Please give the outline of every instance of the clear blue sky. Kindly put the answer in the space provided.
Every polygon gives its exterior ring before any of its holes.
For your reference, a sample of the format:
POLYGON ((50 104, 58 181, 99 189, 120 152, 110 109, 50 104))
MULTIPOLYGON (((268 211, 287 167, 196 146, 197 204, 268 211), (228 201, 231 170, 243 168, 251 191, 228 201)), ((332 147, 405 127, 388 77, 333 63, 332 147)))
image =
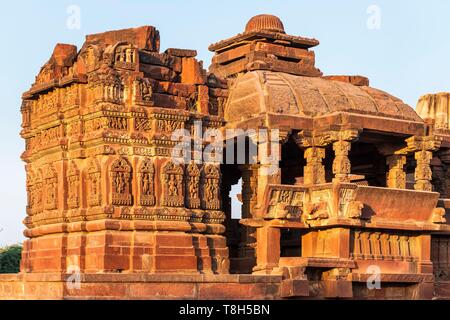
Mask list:
POLYGON ((40 68, 48 59, 55 44, 59 42, 76 44, 80 48, 86 34, 144 25, 154 25, 160 30, 162 51, 169 47, 196 49, 207 68, 212 55, 206 50, 209 44, 242 32, 248 19, 254 15, 262 13, 271 13, 280 17, 284 23, 287 33, 317 38, 322 44, 316 48, 317 64, 325 74, 361 74, 369 77, 372 86, 388 91, 414 107, 419 96, 428 92, 450 91, 450 4, 448 0, 409 1, 345 0, 340 1, 322 0, 310 1, 302 0, 283 1, 255 0, 202 1, 174 0, 170 1, 136 0, 120 1, 116 0, 66 1, 59 0, 21 1, 15 0, 2 3, 0 26, 2 45, 0 52, 1 73, 0 80, 2 111, 0 122, 1 143, 0 224, 0 246, 22 240, 22 221, 25 216, 25 179, 24 168, 19 158, 24 145, 19 136, 21 119, 19 110, 21 93, 29 88, 40 68), (71 5, 78 5, 81 10, 81 28, 77 30, 67 28, 67 8, 71 5), (366 22, 371 16, 366 9, 375 4, 381 11, 380 29, 369 29, 366 22))

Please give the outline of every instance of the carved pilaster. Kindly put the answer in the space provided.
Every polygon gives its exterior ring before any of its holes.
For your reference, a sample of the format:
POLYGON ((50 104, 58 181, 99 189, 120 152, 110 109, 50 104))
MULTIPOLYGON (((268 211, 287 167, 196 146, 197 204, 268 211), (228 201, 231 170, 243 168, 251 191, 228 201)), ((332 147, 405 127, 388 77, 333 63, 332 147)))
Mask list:
POLYGON ((386 162, 389 167, 389 170, 387 174, 387 187, 394 189, 406 189, 406 174, 404 170, 404 166, 406 163, 406 155, 396 154, 387 157, 386 162))
POLYGON ((419 151, 415 153, 415 158, 417 163, 415 171, 415 180, 416 182, 414 186, 415 190, 428 191, 432 191, 432 186, 431 182, 432 178, 432 173, 431 169, 430 164, 432 157, 432 151, 419 151))
MULTIPOLYGON (((253 218, 254 213, 254 209, 257 204, 258 175, 259 166, 257 165, 243 165, 239 167, 242 172, 242 218, 253 218)), ((246 227, 242 229, 238 256, 253 262, 255 256, 256 236, 256 230, 250 227, 246 227)))
POLYGON ((349 176, 351 172, 351 164, 348 156, 351 149, 351 142, 345 141, 340 140, 333 143, 333 149, 335 153, 335 157, 333 163, 333 173, 335 177, 333 181, 339 182, 346 183, 350 182, 349 176))
POLYGON ((242 211, 242 218, 251 218, 253 210, 256 205, 257 201, 257 186, 259 165, 241 165, 242 177, 242 200, 243 204, 242 211))
POLYGON ((322 161, 325 157, 325 148, 321 147, 310 147, 305 150, 304 156, 307 162, 306 166, 304 168, 304 181, 305 185, 318 184, 322 184, 326 182, 325 177, 325 168, 322 161))

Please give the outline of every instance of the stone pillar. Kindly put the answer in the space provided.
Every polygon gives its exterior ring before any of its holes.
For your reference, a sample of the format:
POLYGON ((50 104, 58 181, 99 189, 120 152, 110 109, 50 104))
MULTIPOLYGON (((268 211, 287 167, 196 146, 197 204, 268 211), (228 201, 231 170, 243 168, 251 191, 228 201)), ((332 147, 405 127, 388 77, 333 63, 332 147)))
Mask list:
POLYGON ((306 166, 304 168, 304 185, 323 184, 326 182, 325 177, 325 168, 322 161, 325 157, 325 148, 321 147, 308 147, 305 151, 304 156, 307 162, 306 166))
POLYGON ((417 163, 415 171, 415 178, 416 182, 414 186, 415 190, 426 191, 432 191, 432 186, 431 182, 432 178, 432 173, 431 169, 430 164, 432 157, 432 153, 433 152, 423 150, 415 152, 415 158, 417 163))
POLYGON ((386 183, 388 188, 395 189, 406 189, 406 173, 404 170, 404 166, 406 163, 406 155, 398 154, 393 154, 395 155, 388 156, 386 161, 388 166, 389 166, 389 170, 387 174, 387 179, 386 183))
MULTIPOLYGON (((258 165, 242 165, 240 168, 242 172, 242 219, 253 218, 253 214, 252 213, 257 203, 258 173, 259 167, 258 165)), ((240 241, 238 251, 237 265, 236 267, 243 273, 250 272, 255 264, 256 232, 255 228, 240 225, 240 241)))
POLYGON ((349 183, 350 181, 349 176, 351 172, 351 164, 348 156, 351 149, 351 141, 345 141, 341 140, 333 143, 333 149, 335 153, 335 157, 333 163, 333 173, 335 176, 333 182, 349 183))
POLYGON ((258 204, 263 202, 264 200, 265 191, 268 185, 273 184, 281 184, 281 171, 279 165, 281 159, 282 145, 287 141, 288 135, 287 131, 271 130, 266 134, 260 134, 258 144, 258 161, 259 165, 257 177, 257 196, 256 200, 258 204), (270 132, 270 137, 267 136, 270 132))
POLYGON ((433 157, 433 151, 439 150, 442 140, 442 139, 432 135, 428 136, 415 136, 410 138, 406 140, 407 144, 406 152, 410 153, 414 152, 415 157, 416 161, 415 178, 416 182, 414 188, 419 191, 432 191, 432 178, 431 161, 433 157))
POLYGON ((280 229, 276 228, 268 227, 257 228, 257 264, 253 271, 254 274, 270 274, 273 269, 274 268, 278 267, 280 256, 280 240, 281 234, 280 229))
POLYGON ((242 204, 243 202, 242 211, 242 218, 252 218, 252 212, 257 203, 257 189, 258 177, 259 165, 241 165, 240 168, 242 172, 242 204))

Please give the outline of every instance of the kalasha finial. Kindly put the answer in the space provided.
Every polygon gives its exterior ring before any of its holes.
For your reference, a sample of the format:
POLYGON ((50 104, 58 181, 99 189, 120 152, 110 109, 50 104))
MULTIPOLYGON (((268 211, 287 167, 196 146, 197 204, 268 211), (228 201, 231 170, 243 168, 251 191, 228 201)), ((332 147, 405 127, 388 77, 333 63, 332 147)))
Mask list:
POLYGON ((249 20, 245 28, 245 33, 248 33, 262 30, 275 32, 280 33, 285 33, 284 26, 281 20, 277 17, 273 15, 266 14, 262 14, 253 17, 249 20))

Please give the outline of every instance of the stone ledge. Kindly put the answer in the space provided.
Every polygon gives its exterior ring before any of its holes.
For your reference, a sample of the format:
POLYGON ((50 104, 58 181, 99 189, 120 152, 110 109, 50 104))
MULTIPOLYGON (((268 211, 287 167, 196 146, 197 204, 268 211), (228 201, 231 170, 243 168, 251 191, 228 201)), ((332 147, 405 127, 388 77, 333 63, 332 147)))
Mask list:
MULTIPOLYGON (((65 280, 70 280, 69 275, 47 274, 29 274, 25 276, 21 274, 13 275, 0 275, 0 300, 10 299, 23 300, 33 299, 42 300, 165 300, 266 300, 289 298, 321 299, 318 291, 330 298, 337 297, 344 297, 352 299, 351 293, 357 285, 362 285, 369 275, 365 274, 353 274, 353 281, 340 281, 340 283, 319 281, 282 281, 281 276, 249 275, 180 275, 168 274, 164 275, 126 274, 91 274, 83 275, 80 288, 68 288, 65 280)), ((357 295, 353 294, 353 299, 382 298, 396 290, 399 283, 412 292, 418 292, 414 295, 404 295, 404 299, 433 299, 433 288, 432 275, 424 274, 411 275, 397 274, 382 275, 383 290, 377 291, 375 297, 369 296, 370 292, 361 292, 357 295)), ((450 282, 436 282, 434 299, 445 299, 450 297, 450 282)))
MULTIPOLYGON (((434 282, 434 276, 431 274, 381 274, 380 279, 382 283, 386 282, 395 283, 413 283, 430 282, 434 282)), ((370 278, 372 282, 373 280, 374 274, 352 273, 352 282, 367 282, 370 278)))
MULTIPOLYGON (((94 283, 109 282, 114 283, 118 282, 143 283, 150 283, 148 282, 161 283, 167 282, 176 283, 245 283, 280 283, 282 276, 267 275, 233 274, 220 275, 210 274, 135 274, 117 273, 95 274, 84 273, 80 275, 81 282, 94 283)), ((64 282, 74 274, 31 273, 25 274, 18 274, 0 274, 0 282, 15 282, 19 281, 32 282, 64 282)))

